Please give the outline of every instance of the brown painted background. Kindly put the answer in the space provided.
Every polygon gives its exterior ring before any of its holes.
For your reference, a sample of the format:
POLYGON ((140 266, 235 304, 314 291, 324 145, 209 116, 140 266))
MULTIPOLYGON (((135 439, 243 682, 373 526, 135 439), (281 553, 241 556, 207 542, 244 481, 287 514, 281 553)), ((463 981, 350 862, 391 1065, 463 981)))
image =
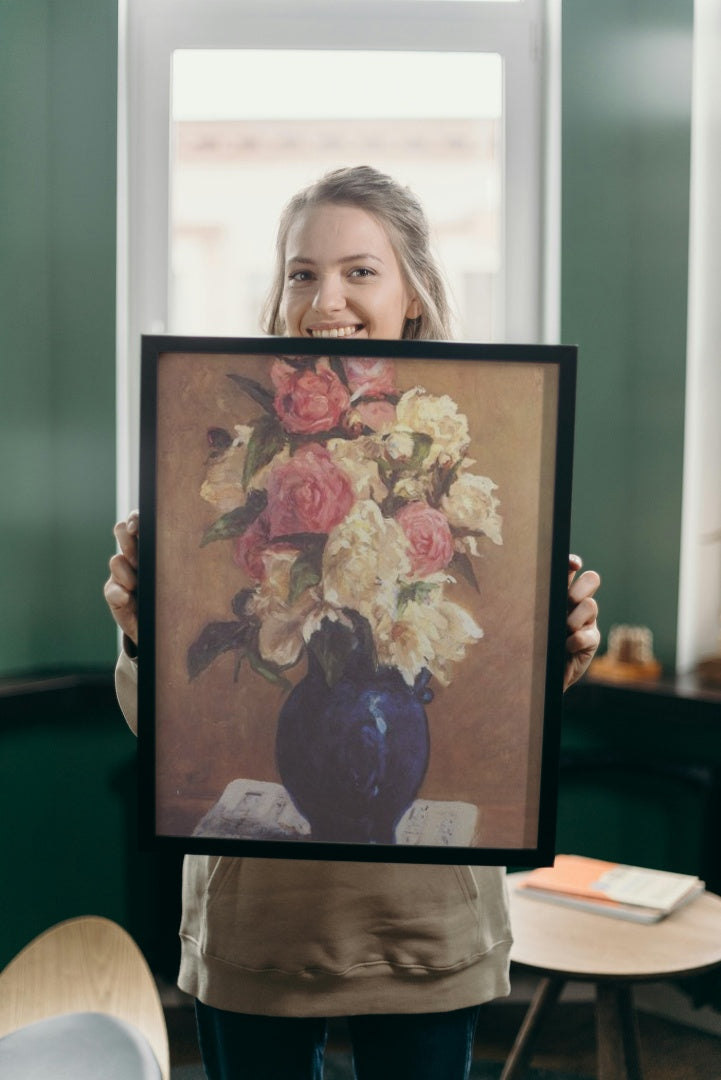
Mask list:
MULTIPOLYGON (((420 796, 468 801, 481 807, 479 847, 534 848, 537 837, 548 582, 549 575, 557 371, 553 366, 519 363, 451 361, 398 361, 397 384, 402 391, 420 383, 431 394, 449 394, 469 418, 473 472, 489 476, 498 486, 504 545, 479 540, 480 559, 472 559, 481 594, 462 584, 448 588, 447 596, 467 607, 484 631, 484 639, 470 647, 448 688, 431 683, 435 696, 427 708, 431 737, 431 759, 420 796)), ((206 429, 216 426, 230 429, 261 411, 225 374, 234 370, 268 384, 269 357, 166 354, 159 367, 157 514, 156 658, 157 827, 160 835, 189 835, 202 814, 217 800, 228 782, 239 777, 279 781, 274 760, 275 720, 283 699, 282 693, 244 665, 238 683, 233 683, 234 655, 223 655, 191 684, 184 668, 187 648, 208 621, 231 619, 230 601, 237 591, 249 584, 232 560, 230 540, 199 547, 201 536, 219 513, 199 496, 207 455, 206 429)), ((302 662, 287 675, 296 682, 306 669, 302 662)))

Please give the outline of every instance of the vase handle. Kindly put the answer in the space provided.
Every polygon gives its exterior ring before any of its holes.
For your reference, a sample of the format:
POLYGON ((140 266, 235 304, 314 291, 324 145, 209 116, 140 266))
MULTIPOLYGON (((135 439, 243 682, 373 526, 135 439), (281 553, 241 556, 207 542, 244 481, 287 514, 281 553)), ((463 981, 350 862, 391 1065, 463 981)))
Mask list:
POLYGON ((424 667, 417 676, 413 686, 413 692, 415 697, 423 704, 427 704, 433 700, 434 695, 429 686, 432 675, 430 671, 424 667))

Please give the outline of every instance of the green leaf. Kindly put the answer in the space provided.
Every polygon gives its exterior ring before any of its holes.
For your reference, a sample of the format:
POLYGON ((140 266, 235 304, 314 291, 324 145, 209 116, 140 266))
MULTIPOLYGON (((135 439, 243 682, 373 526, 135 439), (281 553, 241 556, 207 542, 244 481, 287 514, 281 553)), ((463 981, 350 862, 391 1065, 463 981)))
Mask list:
POLYGON ((247 618, 246 607, 248 601, 254 594, 254 589, 243 589, 236 593, 231 602, 231 607, 234 615, 241 620, 247 618))
POLYGON ((253 490, 249 494, 244 505, 226 513, 216 520, 205 533, 201 540, 200 547, 206 546, 210 542, 227 539, 242 535, 251 524, 260 516, 267 504, 267 495, 266 491, 253 490))
POLYGON ((219 427, 213 427, 208 429, 207 434, 207 441, 210 448, 210 453, 211 457, 216 457, 221 455, 232 445, 233 437, 227 430, 219 427))
POLYGON ((422 433, 414 433, 412 437, 414 445, 413 453, 407 464, 404 465, 404 470, 415 472, 420 470, 430 451, 433 441, 430 435, 422 433))
POLYGON ((228 373, 228 377, 238 385, 243 390, 267 412, 272 415, 275 415, 274 399, 274 394, 259 383, 245 376, 234 373, 228 373))
POLYGON ((408 503, 407 499, 390 492, 380 505, 382 515, 386 518, 393 518, 399 510, 408 503))
POLYGON ((276 665, 262 659, 258 653, 252 650, 248 650, 247 655, 248 662, 253 670, 272 684, 277 686, 286 691, 291 690, 292 684, 280 673, 281 669, 276 665))
POLYGON ((342 676, 349 658, 356 647, 356 638, 354 632, 340 623, 325 622, 321 630, 312 636, 308 645, 323 670, 328 687, 334 686, 342 676))
POLYGON ((233 681, 236 685, 238 683, 243 660, 247 654, 247 649, 241 648, 236 653, 236 660, 233 675, 233 681))
POLYGON ((206 625, 196 640, 192 643, 187 652, 186 665, 190 681, 194 679, 219 656, 228 651, 241 649, 245 646, 251 627, 255 624, 248 621, 212 622, 206 625))
POLYGON ((399 613, 402 612, 406 605, 411 602, 423 602, 439 587, 433 583, 418 581, 403 586, 399 589, 398 600, 398 605, 399 613))
POLYGON ((332 356, 330 359, 330 365, 331 369, 346 388, 349 389, 349 385, 347 376, 342 358, 338 356, 332 356))
POLYGON ((318 549, 322 553, 324 547, 327 541, 327 533, 300 532, 299 533, 283 534, 278 535, 273 538, 275 542, 280 542, 292 545, 302 551, 310 551, 318 549))
POLYGON ((317 584, 321 581, 322 555, 324 549, 320 546, 316 545, 301 553, 295 561, 291 570, 290 579, 288 601, 290 605, 295 603, 304 590, 317 584))
POLYGON ((392 464, 382 457, 377 463, 378 468, 381 479, 390 490, 395 482, 395 470, 392 464))
POLYGON ((436 465, 433 471, 432 480, 432 491, 430 499, 431 505, 439 507, 443 497, 448 494, 452 485, 457 478, 461 462, 460 458, 451 468, 442 468, 436 465))
POLYGON ((283 428, 275 417, 269 416, 260 418, 253 426, 253 432, 248 443, 244 465, 242 482, 244 487, 248 488, 253 477, 259 469, 268 464, 283 448, 287 441, 283 428))
POLYGON ((480 591, 471 560, 465 552, 455 552, 454 556, 448 568, 452 572, 457 572, 459 576, 463 578, 478 592, 480 591))

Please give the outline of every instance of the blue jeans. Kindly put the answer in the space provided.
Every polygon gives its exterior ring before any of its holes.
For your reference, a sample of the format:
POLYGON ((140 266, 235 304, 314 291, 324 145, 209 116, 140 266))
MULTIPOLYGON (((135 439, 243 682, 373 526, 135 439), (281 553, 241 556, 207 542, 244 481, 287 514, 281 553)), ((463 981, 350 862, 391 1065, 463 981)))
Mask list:
MULTIPOLYGON (((327 1032, 326 1018, 294 1018, 259 1016, 224 1011, 195 1002, 200 1049, 208 1080, 321 1080, 327 1032)), ((479 1008, 473 1007, 450 1012, 425 1014, 368 1015, 348 1017, 356 1080, 467 1080, 471 1066, 474 1035, 479 1008)))

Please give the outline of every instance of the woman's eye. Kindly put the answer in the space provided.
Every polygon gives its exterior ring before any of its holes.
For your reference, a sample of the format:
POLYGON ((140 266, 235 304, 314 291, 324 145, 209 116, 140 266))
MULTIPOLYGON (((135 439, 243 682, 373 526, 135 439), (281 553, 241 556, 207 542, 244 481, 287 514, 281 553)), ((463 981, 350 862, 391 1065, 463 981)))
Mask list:
POLYGON ((289 281, 300 283, 304 283, 311 280, 311 273, 307 270, 300 270, 289 273, 289 281))
POLYGON ((360 278, 365 278, 369 277, 374 276, 374 271, 367 267, 358 267, 351 270, 350 275, 351 277, 360 278))

